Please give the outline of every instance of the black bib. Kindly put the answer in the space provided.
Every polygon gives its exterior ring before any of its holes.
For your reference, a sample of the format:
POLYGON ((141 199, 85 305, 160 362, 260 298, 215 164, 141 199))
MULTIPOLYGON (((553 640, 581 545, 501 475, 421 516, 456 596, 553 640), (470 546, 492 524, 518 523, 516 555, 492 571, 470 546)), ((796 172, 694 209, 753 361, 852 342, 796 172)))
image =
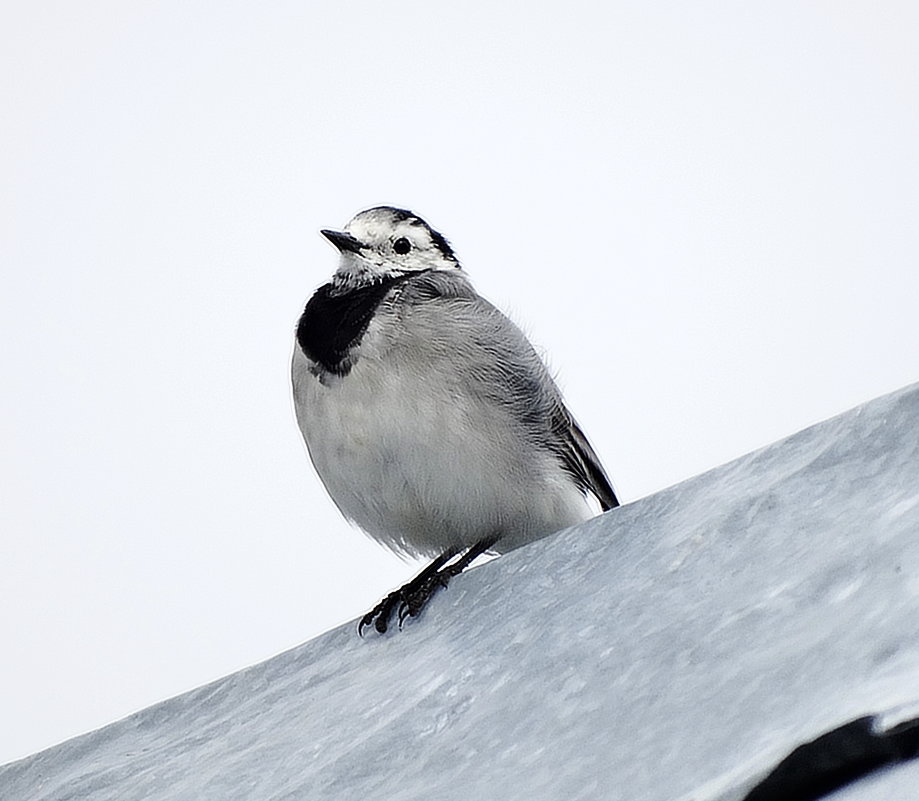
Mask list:
POLYGON ((330 373, 343 376, 350 371, 352 364, 348 356, 351 350, 359 344, 376 309, 390 289, 411 276, 396 276, 368 285, 342 291, 330 283, 319 288, 308 302, 298 323, 296 337, 299 345, 305 355, 330 373))

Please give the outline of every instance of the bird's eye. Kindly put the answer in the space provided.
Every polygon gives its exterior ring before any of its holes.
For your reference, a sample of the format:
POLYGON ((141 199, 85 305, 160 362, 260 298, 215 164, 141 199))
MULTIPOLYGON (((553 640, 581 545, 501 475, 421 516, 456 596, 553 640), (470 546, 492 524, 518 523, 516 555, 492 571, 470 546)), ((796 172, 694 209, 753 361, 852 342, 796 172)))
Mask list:
POLYGON ((411 244, 408 239, 404 237, 400 237, 394 241, 393 248, 396 253, 400 255, 406 255, 411 249, 411 244))

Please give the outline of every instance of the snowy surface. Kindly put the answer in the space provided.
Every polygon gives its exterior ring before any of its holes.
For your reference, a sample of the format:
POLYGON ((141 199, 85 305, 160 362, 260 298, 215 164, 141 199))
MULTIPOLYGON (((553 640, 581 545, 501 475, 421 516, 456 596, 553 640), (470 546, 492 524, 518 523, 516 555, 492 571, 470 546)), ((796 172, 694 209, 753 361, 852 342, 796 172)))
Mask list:
MULTIPOLYGON (((497 559, 458 580, 402 632, 361 640, 349 624, 271 660, 0 769, 0 799, 18 799, 391 799, 737 799, 793 747, 853 718, 913 703, 919 698, 919 387, 914 385, 670 489, 497 559)), ((917 766, 909 763, 847 789, 838 797, 858 801, 881 799, 895 786, 916 786, 917 766)))

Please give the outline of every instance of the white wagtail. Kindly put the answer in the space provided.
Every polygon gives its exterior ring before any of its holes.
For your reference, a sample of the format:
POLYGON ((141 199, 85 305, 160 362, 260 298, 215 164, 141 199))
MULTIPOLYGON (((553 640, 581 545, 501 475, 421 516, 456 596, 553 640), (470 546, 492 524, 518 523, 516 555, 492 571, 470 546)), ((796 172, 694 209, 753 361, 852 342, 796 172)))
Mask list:
POLYGON ((310 298, 298 323, 292 365, 293 394, 298 422, 317 473, 340 511, 372 537, 402 555, 436 557, 415 579, 387 596, 359 622, 359 632, 372 623, 383 634, 395 613, 400 621, 418 614, 432 595, 485 551, 503 552, 585 520, 595 513, 586 496, 593 494, 604 511, 619 504, 600 461, 566 406, 549 372, 521 330, 474 290, 446 239, 413 213, 390 206, 361 211, 342 231, 321 231, 341 253, 338 271, 310 298))

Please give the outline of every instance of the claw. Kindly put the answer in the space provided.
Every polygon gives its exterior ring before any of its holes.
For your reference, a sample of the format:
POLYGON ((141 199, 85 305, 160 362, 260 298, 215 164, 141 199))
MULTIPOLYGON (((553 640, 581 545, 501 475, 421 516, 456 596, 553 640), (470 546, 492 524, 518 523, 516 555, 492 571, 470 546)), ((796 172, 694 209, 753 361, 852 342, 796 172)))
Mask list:
POLYGON ((363 639, 364 633, 364 629, 373 623, 375 617, 378 613, 378 606, 374 608, 363 616, 359 622, 357 627, 359 636, 363 639))
POLYGON ((395 615, 400 632, 406 620, 419 614, 438 590, 447 588, 451 579, 462 572, 475 558, 489 549, 496 543, 496 537, 481 541, 467 550, 465 554, 453 564, 448 564, 457 554, 456 550, 447 551, 435 560, 411 581, 384 597, 377 605, 361 618, 358 624, 358 633, 362 638, 364 629, 372 624, 379 634, 383 634, 388 630, 389 622, 395 615))
POLYGON ((388 628, 388 614, 386 615, 381 615, 376 619, 375 626, 376 629, 379 634, 385 634, 388 628))
POLYGON ((399 596, 400 590, 389 594, 367 613, 361 619, 358 624, 358 630, 359 636, 363 637, 363 632, 365 628, 373 624, 375 629, 381 634, 385 633, 388 628, 388 622, 392 614, 392 611, 399 596))

